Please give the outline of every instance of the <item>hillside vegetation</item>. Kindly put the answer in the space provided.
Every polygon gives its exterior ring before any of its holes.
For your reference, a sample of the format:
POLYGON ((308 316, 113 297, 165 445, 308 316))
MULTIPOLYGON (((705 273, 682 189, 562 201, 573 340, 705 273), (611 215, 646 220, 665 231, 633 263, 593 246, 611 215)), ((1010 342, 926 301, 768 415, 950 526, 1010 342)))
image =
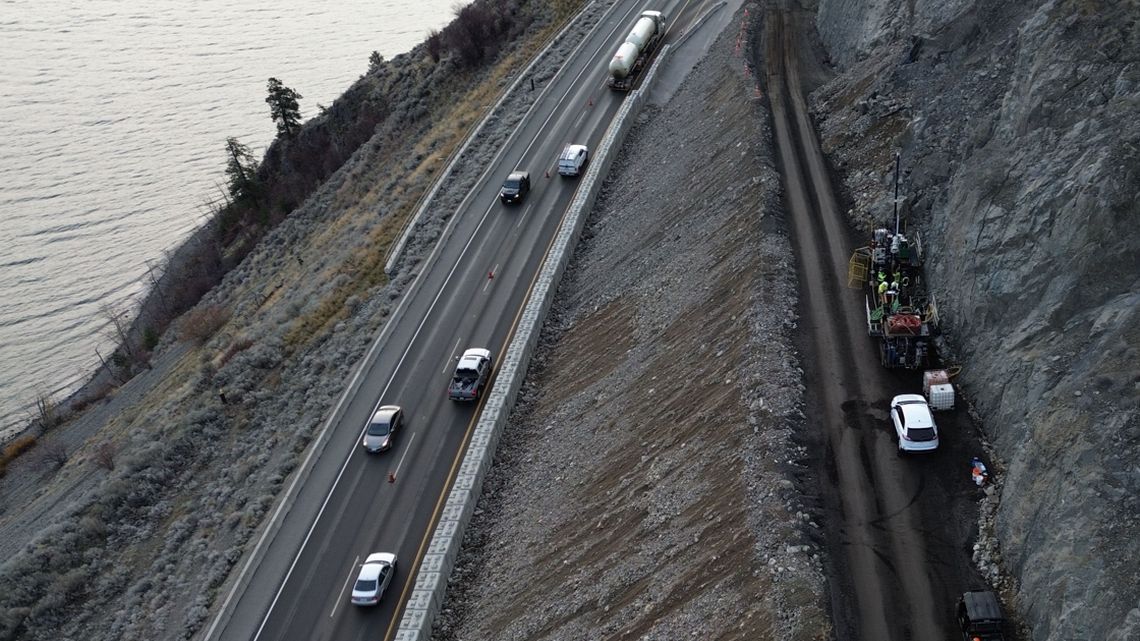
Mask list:
MULTIPOLYGON (((175 253, 134 329, 136 339, 163 314, 174 319, 173 293, 185 294, 181 306, 201 301, 152 344, 146 360, 118 364, 69 404, 70 414, 56 427, 4 454, 8 472, 0 482, 0 548, 6 560, 0 568, 0 639, 188 639, 199 630, 232 578, 231 572, 317 432, 357 362, 414 274, 412 270, 455 208, 443 205, 424 220, 392 278, 382 270, 387 249, 447 160, 512 79, 582 4, 575 1, 545 3, 516 0, 475 2, 428 43, 390 61, 378 60, 343 96, 291 138, 275 141, 259 166, 266 196, 262 208, 224 210, 175 253)), ((508 129, 489 128, 467 150, 470 155, 492 155, 508 129)), ((548 77, 567 48, 562 42, 535 71, 538 83, 548 77)), ((439 194, 465 193, 474 176, 458 171, 439 194)), ((504 103, 512 113, 523 113, 534 94, 519 91, 504 103)))

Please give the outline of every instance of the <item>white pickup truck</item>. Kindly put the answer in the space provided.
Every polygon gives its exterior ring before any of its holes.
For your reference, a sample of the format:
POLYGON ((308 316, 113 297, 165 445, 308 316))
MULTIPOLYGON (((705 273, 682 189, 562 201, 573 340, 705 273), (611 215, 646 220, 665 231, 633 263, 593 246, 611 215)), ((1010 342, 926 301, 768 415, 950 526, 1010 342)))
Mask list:
POLYGON ((462 401, 476 401, 490 378, 493 361, 490 350, 480 348, 472 348, 465 351, 459 360, 448 388, 448 399, 462 401))

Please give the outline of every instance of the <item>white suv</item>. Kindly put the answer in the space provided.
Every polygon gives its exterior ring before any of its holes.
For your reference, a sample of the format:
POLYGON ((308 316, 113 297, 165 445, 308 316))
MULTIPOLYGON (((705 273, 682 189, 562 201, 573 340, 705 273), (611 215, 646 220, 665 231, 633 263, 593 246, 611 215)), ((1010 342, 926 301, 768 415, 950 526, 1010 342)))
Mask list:
POLYGON ((938 431, 926 400, 923 396, 915 394, 906 394, 893 397, 890 413, 898 441, 898 455, 914 452, 927 452, 937 450, 939 443, 938 431))
POLYGON ((579 176, 588 162, 588 150, 586 146, 578 144, 571 144, 566 146, 559 157, 558 166, 558 173, 563 176, 579 176))

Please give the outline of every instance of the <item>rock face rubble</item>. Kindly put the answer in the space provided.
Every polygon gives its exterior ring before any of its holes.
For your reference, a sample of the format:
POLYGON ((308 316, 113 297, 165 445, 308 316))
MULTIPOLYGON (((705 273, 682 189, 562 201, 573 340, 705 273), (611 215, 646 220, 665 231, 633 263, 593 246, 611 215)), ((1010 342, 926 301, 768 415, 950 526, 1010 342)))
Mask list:
POLYGON ((817 28, 840 75, 812 96, 823 142, 852 199, 851 217, 864 228, 885 222, 891 211, 890 173, 893 153, 902 152, 904 211, 924 240, 931 289, 938 298, 944 331, 943 356, 965 366, 959 380, 981 419, 1001 466, 1000 503, 992 510, 992 540, 980 541, 978 559, 1009 592, 1036 640, 1140 639, 1140 475, 1135 464, 1140 452, 1138 357, 1140 353, 1140 205, 1136 200, 1140 176, 1140 8, 1134 3, 1055 1, 1026 3, 820 0, 817 28))

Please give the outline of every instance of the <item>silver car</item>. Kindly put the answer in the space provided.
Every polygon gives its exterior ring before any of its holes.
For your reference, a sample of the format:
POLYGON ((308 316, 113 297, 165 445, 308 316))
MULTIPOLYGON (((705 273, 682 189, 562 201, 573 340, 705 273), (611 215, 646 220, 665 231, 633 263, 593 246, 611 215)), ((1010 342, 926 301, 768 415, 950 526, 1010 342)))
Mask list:
POLYGON ((400 406, 386 405, 377 408, 365 429, 362 445, 366 451, 374 453, 383 451, 391 448, 395 433, 402 427, 403 414, 400 406))
POLYGON ((890 413, 898 441, 898 454, 901 455, 912 452, 928 452, 936 450, 939 445, 938 430, 926 400, 923 396, 915 394, 896 395, 892 400, 890 413))
POLYGON ((355 605, 371 606, 377 604, 390 583, 396 567, 396 555, 391 553, 373 553, 367 557, 359 572, 358 577, 351 594, 351 603, 355 605))

